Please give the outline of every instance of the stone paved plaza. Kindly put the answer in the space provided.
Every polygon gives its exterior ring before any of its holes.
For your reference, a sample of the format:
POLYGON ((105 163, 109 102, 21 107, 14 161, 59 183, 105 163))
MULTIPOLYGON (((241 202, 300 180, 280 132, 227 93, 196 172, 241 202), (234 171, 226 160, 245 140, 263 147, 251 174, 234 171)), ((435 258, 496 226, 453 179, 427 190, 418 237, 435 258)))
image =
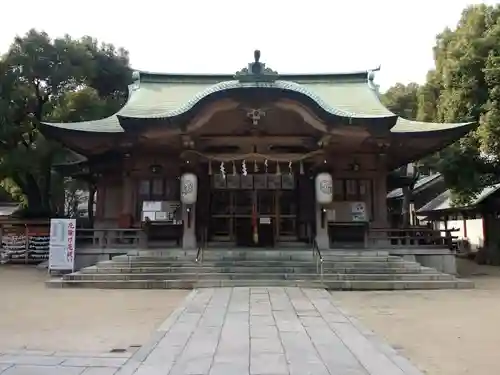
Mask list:
POLYGON ((7 375, 160 375, 261 375, 308 375, 416 375, 421 373, 404 358, 339 308, 326 290, 291 288, 223 288, 194 290, 186 299, 185 303, 170 316, 155 333, 150 342, 132 354, 120 353, 80 356, 76 353, 20 353, 3 353, 0 357, 0 375, 7 375))

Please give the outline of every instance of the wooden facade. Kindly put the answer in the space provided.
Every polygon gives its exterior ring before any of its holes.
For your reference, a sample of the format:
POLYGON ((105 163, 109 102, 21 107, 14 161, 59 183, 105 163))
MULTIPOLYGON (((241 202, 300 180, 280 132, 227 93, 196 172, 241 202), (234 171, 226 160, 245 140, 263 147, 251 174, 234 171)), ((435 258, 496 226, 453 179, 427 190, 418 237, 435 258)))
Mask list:
POLYGON ((279 75, 260 62, 260 53, 255 53, 255 61, 234 75, 184 75, 141 73, 135 74, 129 100, 117 114, 102 120, 70 124, 42 124, 43 134, 61 142, 84 157, 78 168, 78 174, 85 174, 95 183, 97 194, 95 228, 144 228, 148 238, 164 246, 169 243, 192 249, 201 241, 238 246, 276 246, 302 244, 315 238, 320 248, 350 245, 367 245, 371 232, 384 231, 389 227, 386 201, 388 172, 409 162, 441 148, 467 133, 475 124, 431 124, 408 121, 393 114, 380 103, 372 71, 338 74, 279 75), (333 202, 324 205, 316 204, 315 175, 327 171, 332 177, 333 202), (195 174, 198 181, 197 202, 193 205, 182 205, 180 176, 187 172, 195 174), (144 202, 159 202, 161 217, 152 219, 144 215, 144 202), (363 217, 353 212, 355 206, 363 207, 363 217))

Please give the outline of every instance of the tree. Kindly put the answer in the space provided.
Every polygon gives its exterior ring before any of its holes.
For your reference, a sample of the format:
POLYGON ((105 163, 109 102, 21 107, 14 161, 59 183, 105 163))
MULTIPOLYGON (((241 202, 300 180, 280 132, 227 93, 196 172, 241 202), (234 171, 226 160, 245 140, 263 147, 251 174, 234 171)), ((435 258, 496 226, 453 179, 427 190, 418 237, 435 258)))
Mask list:
POLYGON ((399 82, 387 90, 382 97, 382 101, 386 107, 394 113, 406 119, 415 120, 417 116, 418 108, 418 94, 419 86, 415 83, 411 83, 405 86, 399 82))
POLYGON ((54 201, 51 196, 53 189, 54 173, 51 167, 54 161, 63 156, 64 150, 61 146, 45 139, 36 129, 41 121, 51 121, 58 122, 92 120, 104 117, 113 113, 123 104, 127 94, 127 87, 130 82, 130 70, 127 50, 117 49, 111 44, 99 44, 95 39, 88 37, 77 40, 67 37, 52 40, 46 33, 30 30, 24 37, 16 37, 9 50, 0 60, 0 179, 8 178, 17 185, 25 198, 27 207, 30 213, 36 215, 48 215, 54 210, 54 201))
POLYGON ((499 65, 496 57, 500 40, 500 6, 475 5, 465 9, 455 30, 447 29, 437 37, 437 42, 434 50, 436 66, 436 79, 434 83, 439 89, 439 96, 436 106, 435 120, 451 122, 468 121, 476 121, 480 124, 478 129, 441 153, 439 168, 443 174, 447 183, 454 191, 456 203, 466 203, 487 185, 496 182, 500 179, 500 171, 498 164, 500 137, 500 126, 497 116, 497 101, 499 86, 496 78, 499 65))
POLYGON ((443 175, 448 186, 454 191, 455 203, 465 204, 486 186, 500 181, 500 5, 489 6, 483 5, 468 6, 463 12, 455 29, 446 29, 436 37, 434 52, 435 68, 428 73, 426 82, 418 88, 416 96, 416 115, 413 91, 398 84, 390 89, 385 96, 390 109, 393 104, 394 112, 408 118, 414 115, 418 121, 459 122, 475 121, 480 124, 478 129, 446 149, 434 156, 428 157, 425 161, 434 165, 443 175))

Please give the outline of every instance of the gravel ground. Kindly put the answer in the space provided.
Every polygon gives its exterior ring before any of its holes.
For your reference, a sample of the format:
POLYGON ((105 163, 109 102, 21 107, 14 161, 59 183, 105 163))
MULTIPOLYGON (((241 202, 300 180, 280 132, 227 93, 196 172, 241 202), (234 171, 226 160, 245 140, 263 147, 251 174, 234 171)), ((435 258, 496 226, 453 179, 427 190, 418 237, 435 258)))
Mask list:
POLYGON ((332 292, 333 297, 349 312, 356 316, 368 327, 398 349, 425 373, 431 375, 495 375, 499 374, 498 363, 498 349, 500 345, 500 324, 498 324, 500 307, 500 268, 477 265, 471 262, 460 260, 458 269, 462 275, 471 279, 476 283, 476 289, 470 290, 371 292, 332 292))
POLYGON ((153 332, 183 300, 189 291, 171 290, 102 290, 80 289, 49 289, 43 284, 47 277, 46 271, 38 270, 30 266, 11 266, 5 265, 0 267, 0 352, 6 350, 29 350, 91 352, 107 352, 115 348, 123 349, 144 344, 153 332))

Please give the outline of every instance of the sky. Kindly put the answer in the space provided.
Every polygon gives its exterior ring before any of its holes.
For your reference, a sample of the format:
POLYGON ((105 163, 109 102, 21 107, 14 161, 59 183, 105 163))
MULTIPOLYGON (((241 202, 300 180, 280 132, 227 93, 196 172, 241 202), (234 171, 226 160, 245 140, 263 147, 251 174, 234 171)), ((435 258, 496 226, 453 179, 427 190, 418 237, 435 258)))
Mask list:
MULTIPOLYGON (((446 27, 454 27, 466 5, 481 2, 458 0, 310 0, 305 1, 263 0, 143 0, 132 2, 109 0, 70 1, 66 0, 38 0, 8 1, 4 0, 0 9, 2 20, 0 24, 0 53, 6 52, 15 35, 23 35, 31 28, 46 31, 52 38, 68 34, 75 38, 90 35, 102 41, 126 48, 130 53, 132 68, 139 70, 174 73, 234 73, 253 60, 253 50, 261 49, 261 62, 280 73, 320 73, 369 70, 381 65, 382 70, 376 74, 376 81, 383 90, 396 83, 423 82, 428 70, 433 67, 432 49, 436 35, 446 27)), ((491 5, 498 1, 482 1, 491 5)))

